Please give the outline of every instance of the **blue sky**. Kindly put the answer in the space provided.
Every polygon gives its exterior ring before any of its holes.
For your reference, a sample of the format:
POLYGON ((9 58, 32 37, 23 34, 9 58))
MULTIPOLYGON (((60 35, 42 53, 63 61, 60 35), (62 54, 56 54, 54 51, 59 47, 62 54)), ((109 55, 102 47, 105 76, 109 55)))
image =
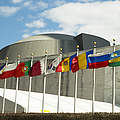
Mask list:
POLYGON ((1 41, 0 48, 2 48, 17 41, 25 38, 29 36, 44 33, 62 33, 72 35, 77 35, 81 33, 86 33, 96 35, 104 38, 110 41, 110 43, 114 37, 119 45, 120 40, 120 1, 118 0, 0 0, 0 37, 1 41))

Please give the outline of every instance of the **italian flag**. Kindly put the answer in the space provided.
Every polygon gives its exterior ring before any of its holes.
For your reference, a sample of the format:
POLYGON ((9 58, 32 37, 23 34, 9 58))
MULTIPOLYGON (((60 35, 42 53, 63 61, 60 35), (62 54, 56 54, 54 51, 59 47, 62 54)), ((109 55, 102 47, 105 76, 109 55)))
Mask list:
POLYGON ((29 75, 29 71, 31 66, 31 61, 26 61, 28 62, 23 62, 19 64, 18 65, 15 70, 14 75, 14 77, 20 77, 24 76, 29 75))

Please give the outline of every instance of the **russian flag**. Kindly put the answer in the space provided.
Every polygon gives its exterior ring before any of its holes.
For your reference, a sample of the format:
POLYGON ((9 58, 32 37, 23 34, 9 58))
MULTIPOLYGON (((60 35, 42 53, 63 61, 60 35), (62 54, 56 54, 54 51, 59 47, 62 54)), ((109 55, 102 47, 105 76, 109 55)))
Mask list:
POLYGON ((99 68, 108 66, 109 62, 108 62, 110 59, 110 54, 105 54, 107 55, 95 56, 89 56, 88 59, 89 64, 88 62, 89 66, 89 69, 99 68))

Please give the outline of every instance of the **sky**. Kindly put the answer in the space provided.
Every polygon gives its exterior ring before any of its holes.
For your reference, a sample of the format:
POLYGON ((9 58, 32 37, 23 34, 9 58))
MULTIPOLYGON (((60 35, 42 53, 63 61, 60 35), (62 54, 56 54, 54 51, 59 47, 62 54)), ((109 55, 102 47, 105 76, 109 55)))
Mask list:
POLYGON ((14 43, 27 37, 38 34, 49 33, 59 33, 71 35, 75 36, 81 33, 85 33, 95 35, 103 38, 111 42, 111 46, 112 44, 112 38, 116 39, 116 44, 120 44, 120 0, 0 0, 0 49, 6 46, 14 43))

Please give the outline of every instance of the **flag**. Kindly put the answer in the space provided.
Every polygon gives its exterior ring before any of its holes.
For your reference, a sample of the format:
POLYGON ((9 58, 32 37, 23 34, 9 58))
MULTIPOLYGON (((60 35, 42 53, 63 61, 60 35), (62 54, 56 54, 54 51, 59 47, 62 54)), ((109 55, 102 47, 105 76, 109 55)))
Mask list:
POLYGON ((77 56, 73 58, 71 66, 71 71, 74 72, 78 71, 79 70, 78 57, 79 56, 77 56))
POLYGON ((77 53, 75 54, 70 57, 70 61, 69 66, 71 71, 72 69, 72 73, 74 70, 75 65, 76 66, 77 59, 74 57, 77 57, 77 53))
POLYGON ((93 54, 93 50, 89 50, 91 51, 88 51, 79 55, 78 56, 78 61, 79 69, 88 69, 89 65, 88 67, 89 60, 88 62, 88 55, 93 54))
POLYGON ((29 72, 29 76, 34 77, 32 76, 37 76, 43 74, 44 70, 44 65, 45 59, 41 59, 40 61, 36 61, 32 66, 29 72))
POLYGON ((109 66, 112 67, 120 66, 120 50, 118 50, 116 51, 112 53, 111 52, 111 56, 109 62, 109 66))
POLYGON ((73 58, 76 57, 77 54, 75 54, 62 60, 58 65, 56 69, 56 72, 67 72, 71 70, 72 68, 71 67, 73 58))
POLYGON ((71 66, 72 70, 72 72, 75 72, 79 70, 80 69, 87 69, 88 67, 88 56, 89 54, 93 54, 93 50, 90 50, 90 51, 83 53, 73 58, 71 66))
POLYGON ((3 65, 0 73, 0 79, 6 79, 4 78, 14 77, 14 72, 17 66, 17 63, 13 63, 13 64, 4 65, 4 68, 3 65))
POLYGON ((31 61, 26 61, 28 62, 23 62, 19 64, 18 65, 15 70, 14 77, 20 77, 25 76, 29 74, 29 72, 31 65, 31 61))
POLYGON ((1 65, 0 68, 0 74, 2 74, 5 68, 6 64, 7 63, 5 63, 1 65))
POLYGON ((64 59, 59 63, 59 64, 56 69, 56 72, 65 72, 69 71, 69 57, 68 57, 64 59))
POLYGON ((60 61, 60 57, 55 58, 48 66, 47 69, 47 74, 54 73, 56 71, 56 67, 57 67, 60 61))
MULTIPOLYGON (((89 69, 98 68, 104 67, 108 66, 108 60, 110 60, 110 54, 105 54, 107 55, 95 56, 90 56, 88 57, 89 63, 89 69)), ((97 54, 96 53, 96 55, 97 55, 97 54)))
POLYGON ((110 59, 112 59, 120 57, 120 50, 118 50, 112 53, 111 54, 110 59))
POLYGON ((89 62, 88 57, 91 53, 91 56, 93 54, 93 50, 89 50, 91 51, 86 52, 86 55, 87 67, 86 67, 88 70, 89 66, 89 62))
POLYGON ((109 60, 109 66, 112 67, 120 66, 120 57, 116 58, 115 58, 111 60, 109 60))

